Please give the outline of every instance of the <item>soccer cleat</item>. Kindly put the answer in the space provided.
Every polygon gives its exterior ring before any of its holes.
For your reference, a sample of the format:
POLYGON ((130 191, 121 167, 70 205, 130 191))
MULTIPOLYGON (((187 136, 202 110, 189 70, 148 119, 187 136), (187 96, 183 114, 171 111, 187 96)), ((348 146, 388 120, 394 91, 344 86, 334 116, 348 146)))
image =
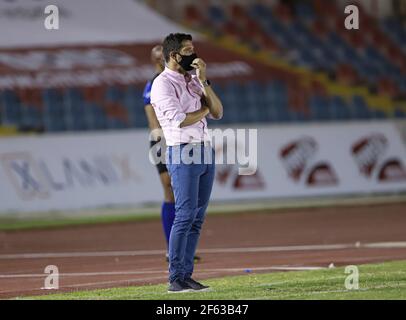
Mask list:
POLYGON ((210 287, 208 286, 206 286, 196 281, 191 278, 187 278, 189 279, 185 279, 184 281, 188 286, 192 288, 193 291, 201 291, 199 292, 205 291, 209 291, 210 289, 210 287))
POLYGON ((180 280, 181 279, 177 279, 170 283, 168 290, 168 293, 178 293, 189 292, 194 291, 191 286, 184 281, 180 280))

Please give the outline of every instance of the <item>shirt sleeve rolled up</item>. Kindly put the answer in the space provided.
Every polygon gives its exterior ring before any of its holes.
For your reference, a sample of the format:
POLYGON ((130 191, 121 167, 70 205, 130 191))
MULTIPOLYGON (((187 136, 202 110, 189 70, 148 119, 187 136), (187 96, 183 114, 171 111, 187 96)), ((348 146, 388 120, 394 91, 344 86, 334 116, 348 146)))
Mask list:
POLYGON ((154 108, 158 109, 160 113, 176 127, 180 127, 180 124, 184 121, 186 117, 186 113, 182 111, 180 106, 180 102, 176 94, 174 86, 166 79, 161 79, 154 81, 151 91, 151 103, 154 108))

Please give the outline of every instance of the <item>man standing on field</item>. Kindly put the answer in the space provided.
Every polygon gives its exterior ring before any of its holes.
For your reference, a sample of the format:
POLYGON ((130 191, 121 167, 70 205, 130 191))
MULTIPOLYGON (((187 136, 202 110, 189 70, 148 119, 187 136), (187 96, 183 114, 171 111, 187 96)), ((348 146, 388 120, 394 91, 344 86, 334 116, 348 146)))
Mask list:
POLYGON ((211 192, 215 174, 214 151, 211 145, 207 125, 206 116, 216 119, 221 119, 223 114, 223 107, 221 102, 210 86, 210 82, 206 77, 206 63, 196 55, 191 35, 177 33, 168 35, 162 43, 165 62, 165 70, 154 80, 151 91, 151 102, 165 137, 167 146, 166 161, 175 198, 175 208, 176 212, 169 240, 169 292, 201 291, 209 288, 192 279, 194 263, 194 257, 211 192), (196 75, 189 75, 191 70, 196 70, 196 75))

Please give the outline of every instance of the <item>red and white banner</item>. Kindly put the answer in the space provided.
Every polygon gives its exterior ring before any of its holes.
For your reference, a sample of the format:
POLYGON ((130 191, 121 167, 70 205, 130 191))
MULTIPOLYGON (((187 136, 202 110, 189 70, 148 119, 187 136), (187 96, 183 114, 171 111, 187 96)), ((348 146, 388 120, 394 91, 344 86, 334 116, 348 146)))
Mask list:
MULTIPOLYGON (((216 201, 245 199, 250 200, 289 197, 358 194, 370 194, 406 191, 406 148, 396 125, 390 122, 367 122, 361 123, 318 124, 279 126, 259 126, 257 134, 257 155, 256 172, 252 175, 239 175, 239 165, 218 165, 212 199, 216 201)), ((156 168, 148 161, 148 133, 144 129, 105 133, 70 134, 4 138, 0 140, 0 213, 79 209, 112 206, 137 206, 162 200, 162 192, 156 168)), ((222 148, 221 144, 216 144, 217 151, 222 148)))
POLYGON ((150 57, 151 49, 162 41, 167 34, 174 32, 192 33, 197 54, 208 63, 208 76, 217 83, 229 79, 234 81, 259 80, 270 79, 275 72, 272 68, 204 41, 199 35, 178 25, 157 13, 141 2, 130 0, 113 1, 109 0, 56 0, 51 3, 59 8, 59 30, 47 30, 43 24, 47 15, 43 12, 49 2, 42 0, 16 0, 12 1, 0 0, 0 29, 6 32, 0 33, 0 90, 9 89, 18 90, 69 87, 102 87, 114 85, 134 85, 142 87, 154 76, 154 68, 151 64, 150 57))
MULTIPOLYGON (((0 89, 38 89, 56 87, 87 87, 117 85, 135 85, 141 87, 154 76, 154 69, 150 61, 150 53, 152 48, 162 40, 145 44, 97 45, 91 46, 87 45, 66 47, 44 48, 37 47, 20 49, 0 49, 0 89)), ((242 82, 250 80, 262 80, 271 79, 272 69, 252 60, 205 42, 195 41, 196 52, 208 63, 208 76, 217 83, 230 80, 242 82)))

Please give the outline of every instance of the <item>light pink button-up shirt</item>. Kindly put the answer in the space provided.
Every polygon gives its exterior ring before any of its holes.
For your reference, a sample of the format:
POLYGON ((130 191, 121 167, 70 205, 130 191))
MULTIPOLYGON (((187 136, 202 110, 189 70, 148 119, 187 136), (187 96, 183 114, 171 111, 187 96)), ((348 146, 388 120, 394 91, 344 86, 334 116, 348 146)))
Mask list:
POLYGON ((184 143, 193 143, 206 141, 210 141, 210 137, 208 131, 206 118, 186 127, 180 128, 180 124, 185 120, 186 114, 201 109, 202 87, 196 75, 190 76, 185 76, 166 67, 164 71, 154 80, 151 90, 151 103, 154 108, 157 118, 161 126, 168 146, 178 145, 184 143))

